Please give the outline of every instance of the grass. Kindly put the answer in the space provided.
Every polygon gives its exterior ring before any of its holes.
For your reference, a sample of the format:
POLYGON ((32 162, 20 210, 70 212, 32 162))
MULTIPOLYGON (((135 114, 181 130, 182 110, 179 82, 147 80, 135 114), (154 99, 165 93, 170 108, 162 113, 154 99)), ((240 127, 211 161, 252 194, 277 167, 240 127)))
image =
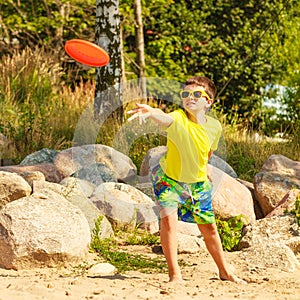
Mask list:
POLYGON ((92 232, 92 237, 90 246, 92 251, 96 252, 103 260, 115 266, 119 273, 123 273, 132 270, 138 270, 144 273, 161 272, 167 272, 167 266, 165 260, 158 258, 153 258, 146 255, 131 253, 122 250, 122 246, 127 245, 151 245, 159 243, 159 238, 147 232, 136 229, 133 233, 131 233, 124 231, 116 231, 116 237, 112 238, 100 239, 99 235, 101 230, 100 226, 102 218, 101 215, 95 222, 95 226, 92 232))
POLYGON ((224 136, 226 144, 226 161, 235 171, 240 179, 252 182, 255 175, 260 172, 263 165, 270 156, 274 154, 279 154, 296 161, 300 161, 300 145, 299 136, 295 134, 295 135, 285 141, 279 141, 264 137, 258 133, 244 128, 238 124, 227 124, 224 116, 220 118, 223 128, 224 136))
MULTIPOLYGON (((138 125, 134 122, 129 125, 119 123, 113 115, 109 117, 100 129, 93 122, 93 103, 95 92, 95 83, 78 81, 77 85, 72 88, 63 81, 64 75, 56 56, 41 49, 27 49, 10 57, 4 57, 0 63, 0 110, 1 114, 0 131, 10 142, 10 147, 3 146, 0 150, 1 158, 13 159, 15 163, 19 163, 25 156, 43 148, 61 150, 72 146, 78 142, 73 140, 75 132, 80 133, 80 139, 79 144, 99 143, 111 146, 128 155, 136 165, 138 170, 147 151, 154 147, 165 144, 165 137, 156 129, 148 129, 148 133, 143 133, 138 125), (80 117, 88 112, 84 122, 79 123, 80 117), (78 123, 82 125, 78 130, 78 123), (123 128, 127 128, 124 133, 123 128)), ((285 143, 272 142, 266 139, 257 140, 254 132, 246 130, 239 123, 230 124, 226 121, 226 116, 218 114, 223 127, 225 141, 222 151, 227 161, 233 168, 240 178, 251 182, 269 156, 273 154, 280 154, 294 160, 300 161, 300 149, 299 134, 295 134, 293 139, 285 143)), ((128 90, 124 95, 124 107, 125 113, 133 106, 133 102, 129 102, 140 93, 135 90, 128 90)), ((153 100, 150 105, 158 105, 153 100)))
POLYGON ((63 70, 59 67, 59 62, 54 55, 47 53, 42 49, 33 49, 26 48, 25 50, 12 56, 3 57, 0 66, 0 111, 1 115, 0 126, 0 131, 11 143, 11 148, 3 147, 1 151, 4 158, 8 157, 18 163, 27 155, 43 148, 60 149, 69 147, 71 145, 76 124, 79 117, 84 107, 93 100, 94 94, 94 84, 80 82, 73 90, 62 82, 63 70))

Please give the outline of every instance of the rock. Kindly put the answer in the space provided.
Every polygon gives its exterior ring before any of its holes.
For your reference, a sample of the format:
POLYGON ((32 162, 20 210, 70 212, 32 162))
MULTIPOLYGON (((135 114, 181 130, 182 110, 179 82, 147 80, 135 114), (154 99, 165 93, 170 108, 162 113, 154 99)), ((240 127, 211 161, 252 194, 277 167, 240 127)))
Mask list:
POLYGON ((90 231, 87 220, 82 212, 63 197, 55 192, 48 191, 47 199, 42 199, 33 195, 16 200, 6 205, 0 212, 0 267, 8 269, 21 269, 37 267, 48 267, 82 261, 88 253, 90 240, 90 231))
POLYGON ((60 183, 60 185, 65 186, 63 187, 69 188, 73 187, 79 189, 85 196, 89 198, 92 194, 94 191, 96 187, 94 184, 88 181, 82 179, 71 177, 65 177, 60 183))
POLYGON ((150 173, 153 168, 160 163, 159 162, 159 161, 163 155, 165 155, 167 148, 166 146, 158 146, 148 150, 141 164, 140 169, 140 175, 141 177, 145 177, 144 181, 149 181, 150 179, 150 173))
POLYGON ((262 167, 261 172, 255 175, 254 182, 255 193, 264 214, 265 215, 269 214, 278 204, 285 195, 293 188, 300 189, 300 162, 294 161, 285 157, 281 155, 271 155, 262 167))
POLYGON ((243 180, 239 178, 237 178, 235 179, 246 187, 248 188, 248 189, 251 193, 253 201, 254 206, 254 210, 256 218, 256 219, 260 219, 264 217, 264 215, 261 208, 259 203, 256 197, 253 183, 243 180))
POLYGON ((151 182, 147 182, 143 183, 139 183, 134 186, 136 188, 145 194, 149 197, 155 202, 156 201, 156 197, 154 193, 153 186, 151 182))
POLYGON ((18 175, 24 178, 28 183, 31 187, 32 189, 33 185, 33 182, 36 181, 45 181, 45 177, 44 174, 38 171, 33 171, 31 172, 22 172, 18 173, 18 175))
POLYGON ((278 204, 273 211, 270 212, 266 217, 266 218, 276 216, 284 215, 286 211, 293 211, 291 210, 295 209, 295 203, 298 198, 299 198, 300 194, 300 190, 298 189, 294 189, 290 191, 289 191, 278 204))
MULTIPOLYGON (((69 180, 66 180, 65 183, 69 182, 64 186, 55 183, 45 182, 37 181, 39 182, 34 182, 33 190, 35 195, 37 193, 48 196, 48 192, 51 191, 61 195, 78 208, 83 212, 88 222, 91 232, 93 232, 95 225, 95 221, 101 217, 100 228, 99 236, 101 239, 108 238, 114 235, 112 227, 110 223, 107 219, 83 192, 79 184, 79 180, 74 178, 69 178, 69 180)), ((82 181, 80 181, 82 184, 83 185, 82 181)))
POLYGON ((96 144, 92 144, 90 145, 86 145, 73 147, 62 151, 55 156, 54 163, 58 170, 66 177, 67 177, 81 169, 89 166, 96 163, 102 163, 110 169, 117 174, 118 180, 125 182, 130 180, 136 176, 136 167, 133 163, 131 159, 122 153, 108 146, 96 144))
POLYGON ((226 220, 235 216, 242 215, 246 218, 244 220, 246 224, 253 223, 256 219, 254 211, 253 199, 250 191, 242 184, 238 182, 238 181, 217 168, 209 165, 208 168, 213 184, 213 189, 212 193, 213 201, 213 208, 216 215, 222 220, 226 220))
POLYGON ((14 173, 0 171, 0 209, 5 205, 10 202, 23 197, 28 196, 31 194, 32 190, 29 184, 20 176, 14 173))
POLYGON ((206 247, 203 238, 200 238, 196 236, 192 236, 184 234, 178 233, 177 232, 178 249, 178 253, 181 254, 193 254, 199 252, 201 248, 203 248, 202 249, 206 247))
POLYGON ((10 172, 14 173, 35 172, 37 171, 43 173, 47 181, 52 182, 59 183, 64 177, 56 168, 54 164, 50 163, 45 163, 41 164, 24 166, 22 165, 6 166, 0 167, 0 171, 10 172))
POLYGON ((91 199, 96 206, 111 222, 115 226, 134 228, 139 224, 141 228, 149 230, 152 233, 158 231, 158 225, 157 208, 154 202, 147 196, 137 189, 129 185, 122 183, 114 183, 110 182, 108 183, 104 183, 97 187, 94 192, 91 199))
POLYGON ((218 155, 213 154, 210 159, 209 162, 209 164, 221 170, 230 176, 234 178, 236 178, 238 177, 236 173, 230 165, 224 160, 217 156, 218 155))
POLYGON ((71 175, 71 176, 76 178, 83 179, 92 183, 97 186, 104 182, 117 182, 117 174, 114 172, 104 164, 102 163, 97 163, 90 165, 81 169, 80 169, 71 175))
POLYGON ((197 224, 184 222, 179 220, 177 226, 177 232, 182 234, 187 235, 199 237, 201 237, 201 234, 199 229, 198 228, 197 224))
POLYGON ((90 277, 96 277, 112 275, 116 273, 116 268, 112 265, 108 263, 99 263, 91 267, 88 271, 87 276, 90 277))
POLYGON ((291 272, 295 271, 300 265, 295 255, 300 252, 300 228, 295 217, 291 215, 286 215, 284 216, 276 216, 259 220, 254 223, 249 225, 244 228, 244 235, 241 240, 240 245, 241 254, 249 264, 264 267, 270 267, 279 268, 284 271, 291 272))
POLYGON ((262 268, 273 268, 280 269, 286 272, 293 272, 300 267, 300 264, 293 252, 289 247, 285 245, 280 245, 272 244, 270 245, 266 244, 262 245, 258 244, 253 247, 247 249, 240 253, 240 257, 246 261, 252 267, 254 266, 262 268))
POLYGON ((300 228, 297 224, 296 216, 290 215, 285 215, 283 216, 275 216, 270 218, 266 218, 258 220, 254 223, 249 225, 244 228, 244 234, 241 240, 240 245, 240 249, 252 247, 259 245, 263 246, 272 244, 277 245, 284 245, 289 246, 294 253, 300 252, 300 228))
POLYGON ((50 149, 45 148, 30 154, 24 158, 20 164, 21 165, 36 165, 44 163, 53 163, 54 157, 57 155, 58 151, 50 149))

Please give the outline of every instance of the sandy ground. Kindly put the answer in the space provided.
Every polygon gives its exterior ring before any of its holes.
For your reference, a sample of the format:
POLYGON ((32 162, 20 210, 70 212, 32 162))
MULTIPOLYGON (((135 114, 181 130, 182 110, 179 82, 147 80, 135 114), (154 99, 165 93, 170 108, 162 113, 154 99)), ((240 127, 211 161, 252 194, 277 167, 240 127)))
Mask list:
MULTIPOLYGON (((240 256, 238 252, 232 253, 226 253, 227 260, 235 274, 247 281, 247 285, 225 282, 218 280, 215 266, 207 251, 203 251, 196 254, 182 254, 178 257, 189 264, 181 269, 185 281, 181 284, 168 283, 168 277, 166 273, 147 274, 135 271, 107 276, 88 277, 86 273, 79 275, 80 268, 48 268, 29 270, 21 270, 17 271, 0 269, 0 300, 15 300, 52 299, 56 300, 73 299, 119 300, 124 299, 172 299, 176 300, 195 299, 261 299, 265 300, 274 299, 282 300, 287 299, 300 300, 300 270, 290 273, 274 268, 267 268, 247 264, 240 256)), ((132 246, 131 250, 137 253, 153 255, 153 257, 161 255, 152 253, 151 247, 141 246, 132 246)))

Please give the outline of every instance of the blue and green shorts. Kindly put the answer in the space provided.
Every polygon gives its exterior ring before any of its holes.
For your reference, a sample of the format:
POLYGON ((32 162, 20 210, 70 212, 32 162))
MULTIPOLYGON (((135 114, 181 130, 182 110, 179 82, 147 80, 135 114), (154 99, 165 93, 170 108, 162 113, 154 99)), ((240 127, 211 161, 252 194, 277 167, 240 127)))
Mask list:
POLYGON ((158 207, 160 211, 166 208, 177 209, 178 217, 179 220, 190 223, 203 224, 210 224, 215 223, 215 217, 212 206, 212 199, 211 195, 212 189, 212 183, 208 180, 203 182, 189 183, 189 184, 176 181, 168 177, 163 171, 159 165, 152 170, 152 182, 157 200, 158 207))

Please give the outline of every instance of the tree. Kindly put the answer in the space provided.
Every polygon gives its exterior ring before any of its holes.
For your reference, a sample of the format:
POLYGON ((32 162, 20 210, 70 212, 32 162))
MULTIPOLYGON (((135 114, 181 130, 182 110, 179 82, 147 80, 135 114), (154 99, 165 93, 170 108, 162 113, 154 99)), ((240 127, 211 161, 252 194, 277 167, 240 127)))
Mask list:
MULTIPOLYGON (((293 11, 296 1, 280 0, 263 2, 254 0, 243 1, 221 0, 200 1, 166 0, 158 0, 154 1, 144 0, 143 11, 145 42, 146 71, 148 76, 172 79, 183 82, 187 77, 194 75, 206 75, 215 81, 219 90, 219 108, 229 115, 236 114, 246 123, 257 128, 262 120, 260 110, 266 86, 271 83, 275 83, 285 74, 288 67, 286 61, 278 52, 278 46, 284 44, 287 35, 285 21, 287 15, 294 20, 293 11)), ((126 49, 132 49, 132 40, 129 36, 125 42, 126 49)))
POLYGON ((109 1, 103 0, 97 0, 96 5, 96 43, 105 49, 110 56, 110 63, 103 67, 97 68, 96 89, 95 102, 94 104, 96 116, 103 118, 109 112, 116 112, 119 121, 123 122, 122 94, 121 89, 121 80, 122 76, 121 65, 120 44, 121 46, 120 37, 120 27, 119 4, 119 0, 113 0, 109 1))
POLYGON ((94 15, 95 9, 95 0, 75 0, 71 1, 65 0, 58 1, 48 0, 41 1, 35 0, 30 0, 8 1, 0 0, 0 57, 4 54, 11 54, 14 49, 23 49, 27 46, 32 48, 36 46, 42 46, 48 49, 62 49, 66 39, 78 37, 89 40, 94 36, 95 19, 94 15))
POLYGON ((141 80, 141 86, 142 94, 146 96, 146 82, 144 76, 145 78, 145 68, 144 47, 144 35, 143 28, 142 15, 141 0, 134 0, 134 6, 135 22, 136 22, 135 26, 136 30, 135 29, 136 41, 137 65, 138 69, 138 76, 141 80))

